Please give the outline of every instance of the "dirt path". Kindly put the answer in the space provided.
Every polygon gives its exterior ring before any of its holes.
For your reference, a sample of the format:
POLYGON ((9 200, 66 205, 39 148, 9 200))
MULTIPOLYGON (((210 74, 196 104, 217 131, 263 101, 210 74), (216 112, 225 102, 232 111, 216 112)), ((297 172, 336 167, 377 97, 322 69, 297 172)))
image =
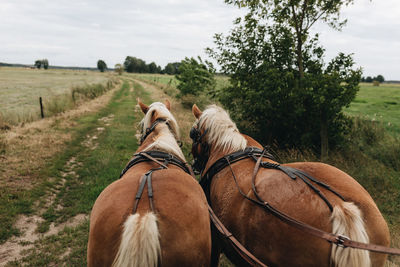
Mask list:
MULTIPOLYGON (((66 142, 71 140, 71 135, 68 130, 76 126, 75 119, 89 113, 97 112, 107 104, 120 85, 101 96, 80 106, 76 110, 71 110, 60 115, 13 128, 1 135, 7 146, 6 154, 1 156, 0 163, 6 171, 0 175, 0 184, 15 188, 32 188, 38 181, 35 176, 31 174, 45 166, 47 160, 51 160, 54 155, 65 149, 66 142), (21 158, 26 159, 21 162, 21 158)), ((0 266, 4 266, 11 261, 17 261, 24 256, 25 251, 33 248, 36 241, 49 236, 56 235, 67 227, 75 227, 88 220, 88 214, 78 214, 59 224, 52 222, 46 231, 39 233, 38 228, 45 220, 42 216, 50 206, 54 205, 56 197, 65 187, 67 180, 80 178, 75 171, 81 164, 73 155, 65 164, 61 173, 62 179, 50 178, 50 182, 56 181, 56 185, 45 194, 46 198, 33 204, 36 210, 32 215, 19 215, 13 226, 20 232, 20 236, 13 236, 0 246, 0 266)), ((97 136, 103 132, 113 119, 112 114, 99 120, 101 124, 92 135, 88 135, 81 145, 93 150, 98 146, 97 136)), ((59 211, 63 209, 62 205, 58 204, 55 209, 59 211)))

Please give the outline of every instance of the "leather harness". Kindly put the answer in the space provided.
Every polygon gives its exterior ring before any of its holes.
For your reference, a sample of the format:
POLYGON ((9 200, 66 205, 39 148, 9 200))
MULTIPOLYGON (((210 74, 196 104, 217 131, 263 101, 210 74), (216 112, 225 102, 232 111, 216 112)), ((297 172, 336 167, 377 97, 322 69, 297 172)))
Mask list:
MULTIPOLYGON (((310 188, 321 197, 331 211, 333 211, 332 205, 325 196, 313 183, 326 189, 333 193, 343 200, 345 201, 344 197, 334 190, 328 185, 318 180, 304 172, 300 170, 275 163, 267 162, 268 161, 262 162, 260 158, 265 158, 269 159, 274 160, 274 157, 265 149, 263 150, 256 147, 247 147, 245 150, 232 153, 223 157, 215 162, 207 171, 201 178, 200 183, 205 191, 208 191, 211 180, 213 176, 226 167, 236 162, 248 158, 252 158, 256 163, 260 159, 257 169, 260 167, 279 170, 283 172, 292 179, 294 180, 298 177, 310 188)), ((254 180, 252 184, 253 189, 255 189, 254 180)), ((253 181, 257 172, 256 172, 253 176, 253 181)), ((247 197, 244 193, 243 196, 247 197)))
POLYGON ((293 168, 281 165, 277 163, 263 162, 261 158, 267 158, 271 159, 271 155, 267 151, 252 147, 249 147, 244 150, 227 155, 216 161, 201 178, 200 183, 205 191, 208 193, 212 177, 217 173, 226 167, 229 167, 236 185, 240 194, 249 201, 269 212, 276 217, 289 225, 309 234, 327 241, 331 243, 345 248, 347 247, 372 251, 374 252, 395 255, 400 255, 400 249, 387 247, 379 245, 362 243, 357 241, 354 241, 343 235, 338 235, 324 231, 299 221, 280 211, 261 198, 256 189, 255 180, 257 174, 260 167, 280 170, 294 180, 297 176, 302 180, 315 192, 320 196, 332 211, 332 206, 322 192, 311 183, 312 182, 328 190, 344 200, 342 196, 326 184, 319 181, 303 171, 293 168), (236 176, 231 165, 232 164, 246 158, 253 158, 256 162, 252 177, 252 190, 257 199, 249 198, 239 187, 236 176))
MULTIPOLYGON (((157 170, 168 169, 168 164, 170 163, 177 166, 197 180, 191 168, 187 163, 183 162, 171 154, 159 151, 148 151, 135 154, 134 157, 127 165, 121 173, 120 178, 133 166, 142 162, 156 162, 161 167, 153 168, 144 174, 138 189, 135 199, 133 213, 136 213, 137 207, 143 193, 146 182, 148 187, 148 195, 150 202, 150 208, 154 213, 153 194, 151 180, 152 173, 157 170)), ((251 266, 257 266, 268 267, 260 261, 243 246, 229 231, 222 223, 215 214, 209 205, 207 205, 212 224, 218 232, 220 236, 226 239, 240 257, 246 261, 251 266)))

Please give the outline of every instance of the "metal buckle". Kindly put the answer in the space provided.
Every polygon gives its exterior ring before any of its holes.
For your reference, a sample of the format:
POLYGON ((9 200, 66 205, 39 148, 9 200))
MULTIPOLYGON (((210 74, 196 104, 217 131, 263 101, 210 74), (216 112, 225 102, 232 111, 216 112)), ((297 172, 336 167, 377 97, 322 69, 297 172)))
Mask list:
POLYGON ((346 236, 342 235, 338 235, 337 239, 336 237, 336 241, 335 243, 336 245, 341 247, 346 248, 346 246, 342 244, 346 241, 344 240, 350 240, 350 238, 346 236))

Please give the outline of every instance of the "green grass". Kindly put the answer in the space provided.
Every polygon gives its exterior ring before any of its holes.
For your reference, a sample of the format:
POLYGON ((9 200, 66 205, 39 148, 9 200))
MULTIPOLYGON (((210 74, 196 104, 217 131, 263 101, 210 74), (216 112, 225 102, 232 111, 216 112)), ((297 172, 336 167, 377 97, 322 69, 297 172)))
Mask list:
POLYGON ((355 100, 351 103, 350 107, 345 110, 345 112, 353 116, 359 116, 364 119, 371 121, 380 121, 386 129, 391 133, 398 135, 400 135, 400 84, 382 84, 379 86, 373 86, 372 84, 362 83, 359 92, 358 92, 355 100))
POLYGON ((86 248, 88 240, 89 225, 89 221, 85 221, 84 223, 74 228, 67 227, 62 231, 56 235, 49 236, 39 240, 34 243, 34 247, 25 252, 25 258, 21 261, 14 261, 10 262, 5 266, 30 266, 34 267, 41 266, 86 266, 86 248))
POLYGON ((111 75, 92 71, 64 70, 58 70, 54 69, 42 70, 21 68, 1 67, 0 70, 0 117, 3 117, 3 120, 13 124, 21 122, 27 122, 35 120, 39 118, 40 114, 39 97, 42 97, 46 109, 48 105, 54 101, 58 101, 57 106, 60 107, 62 103, 66 101, 66 96, 71 99, 71 89, 77 87, 86 87, 92 84, 101 84, 105 86, 110 79, 111 75))
MULTIPOLYGON (((144 81, 151 82, 149 83, 167 86, 176 87, 179 83, 179 82, 175 77, 175 75, 161 74, 134 74, 135 77, 144 81)), ((218 90, 222 88, 222 87, 226 87, 229 83, 229 77, 224 75, 216 75, 215 77, 217 82, 216 89, 218 90)))

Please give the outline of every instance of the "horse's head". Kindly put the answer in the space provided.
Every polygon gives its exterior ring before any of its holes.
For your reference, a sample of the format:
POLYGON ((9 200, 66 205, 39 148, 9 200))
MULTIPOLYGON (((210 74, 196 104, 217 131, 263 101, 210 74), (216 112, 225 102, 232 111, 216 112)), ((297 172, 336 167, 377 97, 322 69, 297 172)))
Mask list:
POLYGON ((171 107, 170 101, 166 100, 164 104, 159 102, 155 102, 148 106, 138 99, 138 103, 142 111, 145 115, 140 124, 140 132, 141 136, 140 141, 141 145, 145 146, 143 149, 144 151, 154 149, 164 150, 165 152, 172 153, 184 160, 183 154, 179 147, 177 140, 180 138, 178 124, 170 111, 171 107), (150 140, 149 136, 153 136, 150 140))
POLYGON ((190 136, 193 142, 192 147, 192 153, 195 161, 193 167, 197 172, 202 172, 206 166, 209 157, 212 150, 218 150, 225 153, 229 153, 245 149, 247 145, 247 141, 240 133, 237 128, 235 123, 231 120, 227 112, 223 109, 215 105, 210 106, 202 112, 196 105, 193 105, 192 110, 193 114, 197 120, 196 121, 190 132, 190 136))

